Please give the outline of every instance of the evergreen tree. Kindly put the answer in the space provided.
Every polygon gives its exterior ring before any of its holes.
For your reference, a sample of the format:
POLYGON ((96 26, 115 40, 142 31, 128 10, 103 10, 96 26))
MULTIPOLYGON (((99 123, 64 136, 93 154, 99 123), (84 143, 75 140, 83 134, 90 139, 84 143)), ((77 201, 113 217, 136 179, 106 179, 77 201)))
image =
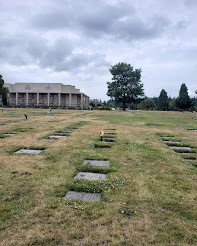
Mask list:
POLYGON ((0 75, 0 97, 2 100, 3 105, 7 105, 7 99, 8 89, 4 87, 3 88, 4 82, 2 75, 0 75))
POLYGON ((0 75, 0 95, 1 97, 3 93, 3 89, 4 81, 2 77, 2 75, 0 75))
POLYGON ((188 94, 188 90, 185 84, 183 83, 181 86, 179 94, 179 96, 176 101, 176 103, 177 107, 181 110, 188 110, 191 106, 192 103, 190 98, 188 94))
POLYGON ((165 111, 169 109, 169 105, 167 93, 163 88, 160 93, 159 99, 159 103, 158 108, 160 110, 165 111))

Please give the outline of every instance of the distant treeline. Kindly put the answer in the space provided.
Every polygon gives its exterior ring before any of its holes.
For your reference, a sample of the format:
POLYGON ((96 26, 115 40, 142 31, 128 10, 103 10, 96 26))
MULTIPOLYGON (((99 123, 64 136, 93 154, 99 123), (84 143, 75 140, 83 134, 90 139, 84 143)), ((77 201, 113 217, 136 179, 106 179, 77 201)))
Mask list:
MULTIPOLYGON (((196 111, 197 113, 197 97, 190 98, 188 94, 188 90, 186 85, 182 84, 179 92, 179 96, 175 98, 176 97, 172 98, 168 96, 166 90, 162 89, 159 96, 150 98, 145 96, 144 98, 140 99, 138 103, 132 103, 134 102, 127 103, 127 108, 137 110, 135 109, 150 110, 171 111, 196 111)), ((91 101, 91 103, 92 107, 96 109, 105 109, 116 108, 120 108, 122 107, 121 103, 116 102, 116 101, 111 99, 107 101, 97 100, 99 99, 95 99, 91 101)))

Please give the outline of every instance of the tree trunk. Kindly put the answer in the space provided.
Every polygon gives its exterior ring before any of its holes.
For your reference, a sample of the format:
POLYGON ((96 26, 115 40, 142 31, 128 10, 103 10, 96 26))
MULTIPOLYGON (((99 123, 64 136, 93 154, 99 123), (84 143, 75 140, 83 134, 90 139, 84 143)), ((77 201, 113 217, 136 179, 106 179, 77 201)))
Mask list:
POLYGON ((126 111, 126 103, 127 102, 123 101, 123 111, 126 111))

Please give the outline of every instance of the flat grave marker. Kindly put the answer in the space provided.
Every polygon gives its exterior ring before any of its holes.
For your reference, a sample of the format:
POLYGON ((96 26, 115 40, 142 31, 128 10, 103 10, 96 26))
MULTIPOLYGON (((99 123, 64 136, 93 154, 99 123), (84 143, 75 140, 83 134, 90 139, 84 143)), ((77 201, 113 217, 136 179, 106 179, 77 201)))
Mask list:
POLYGON ((168 141, 164 140, 164 143, 171 143, 180 144, 182 142, 178 141, 168 141))
POLYGON ((160 137, 163 139, 174 139, 174 137, 171 137, 168 136, 164 137, 160 137))
POLYGON ((101 199, 101 194, 97 193, 92 193, 80 192, 72 191, 68 191, 64 198, 67 199, 80 199, 84 201, 100 201, 101 199))
POLYGON ((59 132, 68 133, 72 132, 72 130, 62 130, 59 132))
POLYGON ((40 140, 47 141, 55 141, 57 139, 53 138, 44 138, 40 140))
POLYGON ((2 135, 11 136, 16 136, 16 133, 6 133, 2 135))
POLYGON ((94 160, 85 160, 82 164, 82 165, 86 165, 87 164, 92 166, 105 167, 109 167, 109 161, 94 160))
POLYGON ((73 178, 75 179, 79 179, 94 180, 103 180, 107 179, 107 175, 105 174, 96 173, 86 172, 80 172, 73 178))
POLYGON ((40 150, 26 149, 21 149, 17 151, 14 153, 20 154, 24 154, 22 153, 29 154, 39 154, 44 150, 40 150))
POLYGON ((50 135, 49 138, 61 138, 68 137, 68 135, 50 135))
POLYGON ((191 147, 187 147, 175 146, 170 146, 169 145, 170 149, 174 149, 187 150, 191 150, 191 147))
MULTIPOLYGON (((192 152, 175 152, 181 155, 194 155, 196 153, 192 152)), ((184 157, 183 156, 183 158, 184 158, 184 157)))

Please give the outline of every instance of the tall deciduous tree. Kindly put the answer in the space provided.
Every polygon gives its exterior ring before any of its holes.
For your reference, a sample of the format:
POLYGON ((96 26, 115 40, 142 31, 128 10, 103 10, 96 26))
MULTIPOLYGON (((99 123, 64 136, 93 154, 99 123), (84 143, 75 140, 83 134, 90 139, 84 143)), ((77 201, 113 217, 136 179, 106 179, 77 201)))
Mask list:
POLYGON ((167 93, 163 88, 160 93, 159 99, 159 103, 158 108, 160 110, 165 111, 169 109, 169 105, 167 93))
POLYGON ((109 96, 116 101, 122 103, 123 109, 125 112, 126 104, 128 103, 137 102, 140 97, 144 95, 143 89, 143 85, 141 82, 141 69, 134 69, 130 64, 124 63, 119 63, 111 67, 110 72, 112 75, 112 82, 107 82, 108 86, 108 90, 107 95, 109 96))
POLYGON ((190 98, 188 94, 188 90, 185 84, 183 83, 181 86, 179 94, 179 96, 176 101, 176 104, 178 108, 182 110, 186 110, 190 108, 191 107, 191 103, 192 103, 190 98))

